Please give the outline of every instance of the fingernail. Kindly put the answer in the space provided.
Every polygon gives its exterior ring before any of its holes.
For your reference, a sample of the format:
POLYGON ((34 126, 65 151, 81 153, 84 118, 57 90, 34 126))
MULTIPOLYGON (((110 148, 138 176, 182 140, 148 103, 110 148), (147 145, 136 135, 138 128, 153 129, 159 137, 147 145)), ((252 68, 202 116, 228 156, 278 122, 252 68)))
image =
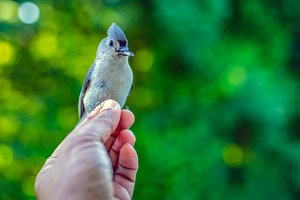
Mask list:
POLYGON ((101 108, 101 105, 99 105, 90 113, 94 113, 92 114, 94 115, 98 114, 101 108))
POLYGON ((100 113, 105 110, 108 109, 112 109, 116 106, 116 102, 112 100, 106 100, 108 101, 104 101, 103 104, 103 105, 99 113, 100 113))
POLYGON ((98 105, 88 116, 90 119, 95 117, 99 112, 101 108, 101 105, 98 105))

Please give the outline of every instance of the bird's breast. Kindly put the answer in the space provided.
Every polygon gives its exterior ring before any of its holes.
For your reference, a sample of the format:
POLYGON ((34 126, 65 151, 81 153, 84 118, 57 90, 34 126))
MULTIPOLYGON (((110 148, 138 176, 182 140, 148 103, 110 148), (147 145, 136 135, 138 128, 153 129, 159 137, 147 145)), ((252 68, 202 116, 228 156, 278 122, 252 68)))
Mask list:
POLYGON ((97 105, 97 103, 101 103, 106 100, 111 99, 117 101, 122 108, 124 105, 126 100, 132 84, 133 78, 132 71, 130 67, 127 62, 117 62, 117 61, 109 63, 106 60, 102 62, 100 61, 96 61, 96 66, 91 78, 90 88, 87 90, 83 100, 85 108, 88 113, 92 111, 97 105))

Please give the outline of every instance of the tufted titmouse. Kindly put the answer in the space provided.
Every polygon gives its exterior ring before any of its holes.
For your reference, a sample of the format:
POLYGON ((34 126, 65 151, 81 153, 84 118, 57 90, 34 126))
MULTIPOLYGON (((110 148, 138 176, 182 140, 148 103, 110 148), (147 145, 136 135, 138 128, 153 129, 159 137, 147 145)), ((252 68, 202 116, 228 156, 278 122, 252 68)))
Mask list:
POLYGON ((95 61, 88 71, 83 84, 78 103, 79 117, 80 119, 77 125, 79 125, 92 110, 99 104, 108 99, 112 99, 118 102, 122 108, 124 105, 126 100, 132 89, 133 77, 132 71, 128 62, 128 57, 134 56, 134 54, 128 50, 128 41, 123 31, 114 23, 113 23, 107 31, 108 36, 101 41, 98 47, 95 61))

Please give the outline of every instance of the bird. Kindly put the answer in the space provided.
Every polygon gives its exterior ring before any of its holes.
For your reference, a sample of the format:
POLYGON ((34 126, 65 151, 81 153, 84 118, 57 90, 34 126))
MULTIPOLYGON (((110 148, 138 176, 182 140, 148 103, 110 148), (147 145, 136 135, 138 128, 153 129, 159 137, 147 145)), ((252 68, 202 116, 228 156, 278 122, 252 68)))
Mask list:
POLYGON ((89 69, 84 80, 80 94, 78 103, 79 119, 77 126, 82 122, 91 111, 105 100, 112 99, 118 102, 121 108, 123 107, 129 94, 131 93, 133 85, 133 73, 127 59, 134 56, 134 54, 128 50, 128 41, 124 33, 116 23, 112 23, 107 32, 107 37, 102 40, 98 46, 95 61, 89 69))

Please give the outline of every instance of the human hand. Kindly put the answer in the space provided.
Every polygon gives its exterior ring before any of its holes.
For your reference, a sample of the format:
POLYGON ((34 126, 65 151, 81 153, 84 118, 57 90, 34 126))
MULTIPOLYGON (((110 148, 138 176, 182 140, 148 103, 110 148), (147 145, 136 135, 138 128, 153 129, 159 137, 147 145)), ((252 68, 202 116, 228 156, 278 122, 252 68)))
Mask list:
POLYGON ((134 115, 128 110, 121 110, 119 104, 112 100, 107 100, 90 113, 82 123, 67 136, 47 160, 36 178, 35 187, 36 195, 39 200, 55 199, 58 200, 62 199, 66 200, 70 199, 74 200, 105 199, 131 199, 133 193, 138 165, 138 160, 136 152, 133 147, 135 140, 133 133, 129 129, 134 121, 134 115))

